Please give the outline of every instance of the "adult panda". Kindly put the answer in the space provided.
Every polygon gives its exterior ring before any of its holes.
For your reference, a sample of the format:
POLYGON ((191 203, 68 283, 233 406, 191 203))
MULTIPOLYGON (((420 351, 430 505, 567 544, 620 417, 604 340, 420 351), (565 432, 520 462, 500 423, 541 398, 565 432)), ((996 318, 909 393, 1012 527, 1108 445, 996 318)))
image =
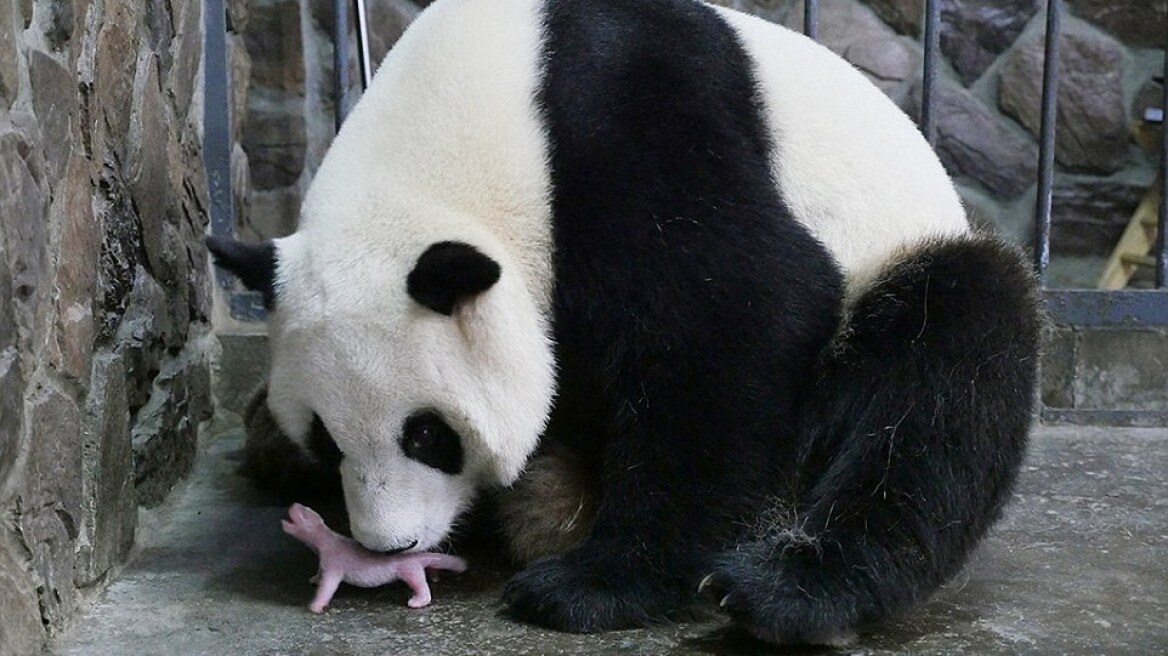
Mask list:
POLYGON ((371 550, 424 550, 441 542, 480 490, 515 485, 526 491, 505 514, 525 553, 538 554, 553 542, 565 552, 534 561, 510 581, 503 597, 514 618, 583 633, 639 625, 677 615, 711 593, 731 619, 764 641, 827 641, 923 599, 956 572, 1006 502, 1024 450, 1033 403, 1039 323, 1032 276, 1015 251, 971 230, 944 169, 906 116, 846 62, 804 37, 752 17, 688 0, 439 0, 423 11, 392 50, 318 169, 294 235, 259 245, 209 239, 217 261, 266 296, 272 357, 267 407, 282 433, 306 448, 325 430, 335 442, 353 536, 371 550))

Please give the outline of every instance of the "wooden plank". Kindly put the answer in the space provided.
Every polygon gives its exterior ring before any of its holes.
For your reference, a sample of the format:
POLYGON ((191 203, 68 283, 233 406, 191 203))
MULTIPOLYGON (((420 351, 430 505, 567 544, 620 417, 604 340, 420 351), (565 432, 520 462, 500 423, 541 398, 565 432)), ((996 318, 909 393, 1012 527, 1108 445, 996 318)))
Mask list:
POLYGON ((1156 225, 1160 194, 1160 179, 1158 175, 1156 181, 1149 187, 1115 247, 1097 284, 1098 289, 1120 289, 1125 288, 1138 267, 1143 264, 1143 260, 1138 258, 1146 258, 1155 246, 1157 229, 1156 225))

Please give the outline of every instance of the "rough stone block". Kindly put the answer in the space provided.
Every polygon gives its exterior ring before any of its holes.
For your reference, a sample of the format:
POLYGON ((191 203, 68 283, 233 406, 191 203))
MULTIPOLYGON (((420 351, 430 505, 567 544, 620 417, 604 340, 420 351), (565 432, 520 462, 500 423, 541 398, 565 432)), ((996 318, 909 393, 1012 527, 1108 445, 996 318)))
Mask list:
POLYGON ((421 10, 408 0, 374 0, 368 4, 369 20, 369 49, 372 66, 375 68, 421 10))
POLYGON ((165 345, 171 338, 173 331, 166 290, 142 267, 138 266, 135 271, 133 286, 125 301, 125 311, 116 334, 117 351, 126 356, 126 367, 131 385, 128 394, 132 411, 142 407, 154 392, 153 381, 159 370, 165 351, 165 345))
POLYGON ((1089 21, 1103 28, 1129 45, 1147 48, 1165 48, 1165 36, 1168 32, 1168 4, 1158 0, 1067 0, 1075 13, 1089 21))
POLYGON ((250 22, 250 6, 252 3, 248 0, 227 0, 227 29, 232 32, 241 33, 247 30, 250 22))
MULTIPOLYGON (((980 77, 999 55, 1012 45, 1042 4, 1040 0, 942 0, 940 45, 942 51, 948 58, 964 84, 968 85, 980 77)), ((916 2, 917 7, 923 7, 924 2, 916 2)))
POLYGON ((228 50, 227 54, 231 88, 230 93, 232 139, 233 143, 241 141, 243 130, 247 122, 248 110, 248 91, 252 83, 251 69, 252 61, 243 37, 237 34, 229 34, 227 41, 228 50))
POLYGON ((126 371, 122 356, 108 353, 96 357, 94 361, 91 390, 86 406, 83 473, 84 507, 83 531, 74 574, 74 584, 83 587, 95 583, 108 571, 123 560, 132 546, 137 517, 130 429, 126 390, 126 371))
MULTIPOLYGON (((1120 167, 1127 153, 1128 129, 1124 98, 1124 52, 1113 39, 1071 28, 1062 34, 1059 59, 1060 79, 1057 108, 1056 160, 1064 166, 1076 170, 1111 173, 1120 167)), ((1041 90, 1044 47, 1043 33, 1025 39, 1008 54, 1002 68, 999 89, 999 103, 1003 111, 1014 117, 1036 136, 1040 128, 1041 90)))
POLYGON ((69 0, 56 0, 42 4, 48 5, 43 24, 43 29, 47 40, 53 49, 58 50, 65 46, 72 37, 75 24, 75 20, 73 3, 69 0))
POLYGON ((256 190, 272 190, 296 184, 304 170, 307 142, 303 98, 295 95, 267 91, 253 88, 250 97, 249 121, 243 133, 243 146, 249 157, 251 180, 256 190))
POLYGON ((1168 335, 1168 331, 1152 330, 1119 329, 1084 331, 1080 334, 1074 373, 1074 407, 1086 409, 1143 410, 1168 411, 1168 335))
POLYGON ((76 83, 71 73, 53 57, 38 50, 31 50, 29 56, 29 72, 32 91, 33 107, 40 125, 50 174, 55 178, 63 174, 73 143, 70 133, 70 125, 79 105, 79 97, 76 83))
POLYGON ((246 217, 242 217, 244 222, 237 226, 237 233, 242 240, 255 241, 288 235, 295 231, 297 225, 301 200, 301 195, 298 189, 294 187, 264 191, 254 189, 249 199, 251 211, 246 217))
POLYGON ((178 43, 173 46, 174 59, 167 78, 166 87, 173 97, 175 115, 181 117, 186 116, 191 106, 195 90, 199 83, 197 75, 202 57, 203 27, 201 7, 202 3, 196 0, 184 0, 180 2, 173 2, 171 6, 178 5, 173 15, 182 17, 178 22, 175 39, 178 43))
POLYGON ((1058 253, 1107 257, 1127 225, 1132 214, 1147 190, 1147 184, 1116 181, 1101 181, 1092 179, 1058 183, 1053 190, 1052 250, 1058 253))
MULTIPOLYGON (((920 54, 914 47, 901 38, 872 12, 856 2, 838 2, 821 3, 817 38, 823 44, 846 59, 867 75, 873 83, 900 103, 903 99, 903 89, 920 71, 920 54)), ((798 4, 783 23, 788 27, 801 32, 803 25, 802 2, 798 4)))
MULTIPOLYGON (((46 195, 40 182, 44 174, 37 162, 38 152, 31 147, 33 142, 14 126, 9 132, 0 123, 0 215, 4 220, 0 223, 7 245, 16 323, 22 339, 22 351, 32 351, 31 340, 33 335, 44 333, 44 317, 43 306, 48 296, 48 235, 45 223, 46 195)), ((29 120, 30 116, 18 117, 14 113, 9 115, 9 119, 29 120)))
POLYGON ((10 3, 0 3, 0 107, 7 109, 16 98, 20 88, 20 70, 21 58, 18 46, 19 19, 15 12, 16 8, 10 3))
POLYGON ((61 371, 83 385, 87 385, 94 342, 97 329, 94 313, 94 300, 98 294, 97 281, 101 236, 98 224, 93 214, 90 192, 91 183, 87 161, 78 154, 70 159, 64 178, 58 184, 59 190, 51 211, 53 221, 61 227, 55 284, 56 323, 54 327, 54 365, 61 371))
POLYGON ((1054 408, 1073 408, 1073 391, 1076 335, 1072 330, 1065 328, 1052 328, 1047 329, 1043 337, 1043 350, 1041 364, 1041 398, 1044 406, 1054 408))
POLYGON ((45 638, 45 632, 38 605, 36 592, 28 576, 28 554, 7 525, 0 525, 0 619, 0 653, 17 655, 38 653, 45 638))
POLYGON ((20 358, 15 348, 10 346, 0 349, 0 505, 8 501, 8 492, 16 488, 16 483, 13 479, 21 448, 23 427, 23 401, 24 379, 20 358))
MULTIPOLYGON (((244 34, 252 61, 252 74, 253 86, 300 94, 304 94, 305 70, 300 4, 297 0, 264 0, 252 2, 249 27, 244 34)), ((309 3, 327 11, 329 5, 322 3, 309 3)))
POLYGON ((171 51, 171 46, 175 33, 168 0, 145 0, 144 5, 144 21, 149 34, 150 49, 158 56, 158 67, 160 71, 160 77, 164 79, 169 72, 173 62, 173 55, 171 51))
MULTIPOLYGON (((951 175, 966 176, 979 183, 994 196, 1004 199, 1015 199, 1034 184, 1037 166, 1037 148, 1031 141, 1009 129, 971 93, 951 83, 939 82, 937 89, 938 153, 951 175)), ((919 115, 921 86, 917 85, 912 92, 909 107, 909 115, 919 115)))
POLYGON ((196 341, 176 357, 166 362, 154 384, 154 393, 147 404, 138 412, 132 432, 135 486, 140 504, 151 508, 162 502, 171 488, 188 473, 193 465, 196 451, 198 423, 209 417, 209 368, 201 342, 196 341))
POLYGON ((903 34, 907 34, 915 38, 920 36, 923 29, 924 15, 924 3, 917 0, 860 0, 871 7, 884 21, 903 34))
POLYGON ((77 605, 73 583, 74 551, 82 520, 82 445, 80 412, 75 402, 64 392, 46 384, 34 394, 29 406, 28 423, 30 450, 25 478, 25 490, 17 502, 18 524, 23 543, 31 556, 32 569, 36 576, 40 607, 45 623, 58 628, 77 605))
POLYGON ((215 375, 215 398, 221 406, 234 412, 241 413, 257 388, 266 380, 269 366, 269 354, 266 334, 219 334, 220 353, 217 359, 215 375))
POLYGON ((99 283, 102 293, 99 339, 112 338, 129 303, 130 294, 134 287, 136 270, 143 258, 142 238, 137 218, 132 209, 128 193, 119 179, 104 176, 99 184, 102 192, 95 200, 95 211, 101 228, 102 238, 99 262, 99 283))
POLYGON ((173 281, 177 274, 174 260, 167 261, 163 253, 163 224, 177 212, 177 200, 170 182, 170 173, 168 167, 168 142, 171 136, 169 110, 162 98, 158 75, 156 58, 150 52, 139 57, 134 87, 125 170, 125 179, 136 207, 142 229, 142 242, 150 269, 157 278, 173 281))
POLYGON ((136 28, 140 19, 141 3, 137 1, 106 2, 104 18, 98 31, 93 84, 97 108, 101 111, 107 131, 105 147, 120 157, 128 141, 128 133, 134 81, 137 61, 136 28))

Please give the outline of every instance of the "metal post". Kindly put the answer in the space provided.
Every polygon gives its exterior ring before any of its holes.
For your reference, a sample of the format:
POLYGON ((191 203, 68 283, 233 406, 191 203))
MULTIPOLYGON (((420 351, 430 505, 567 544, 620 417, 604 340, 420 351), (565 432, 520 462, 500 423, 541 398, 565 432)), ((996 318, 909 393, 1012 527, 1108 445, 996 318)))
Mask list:
POLYGON ((334 90, 336 106, 334 115, 335 129, 339 131, 348 112, 348 89, 349 85, 348 52, 349 0, 334 0, 334 90))
POLYGON ((924 65, 922 85, 922 103, 920 121, 920 129, 931 146, 936 146, 937 130, 935 109, 936 105, 936 85, 940 27, 940 0, 926 0, 924 43, 924 65))
MULTIPOLYGON (((231 177, 231 143, 229 87, 226 51, 226 10, 224 0, 205 0, 204 85, 204 145, 203 156, 208 178, 211 232, 220 236, 235 236, 235 226, 231 177)), ((228 271, 220 270, 217 277, 223 289, 231 290, 234 286, 234 278, 228 271)))
POLYGON ((1165 44, 1164 74, 1161 84, 1163 94, 1161 100, 1162 111, 1161 118, 1161 135, 1159 172, 1161 185, 1158 217, 1156 283, 1158 288, 1163 289, 1168 286, 1168 43, 1165 44))
POLYGON ((1045 49, 1041 107, 1040 152, 1038 191, 1036 206, 1035 264, 1040 283, 1045 286, 1050 255, 1051 218, 1057 108, 1059 37, 1062 0, 1048 0, 1046 20, 1045 49))
POLYGON ((372 76, 373 70, 371 65, 369 47, 368 16, 365 0, 356 0, 357 38, 358 57, 360 64, 361 81, 363 90, 368 88, 372 76))
POLYGON ((817 0, 804 0, 804 34, 813 40, 817 40, 818 12, 818 4, 817 0))

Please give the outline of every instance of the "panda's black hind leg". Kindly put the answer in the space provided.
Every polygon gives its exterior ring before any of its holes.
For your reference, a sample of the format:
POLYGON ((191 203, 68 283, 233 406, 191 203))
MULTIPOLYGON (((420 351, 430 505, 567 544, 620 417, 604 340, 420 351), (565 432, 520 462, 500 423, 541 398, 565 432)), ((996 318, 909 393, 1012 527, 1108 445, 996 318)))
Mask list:
POLYGON ((735 622, 758 638, 777 643, 824 642, 925 599, 958 570, 1005 505, 1023 456, 1033 408, 1040 323, 1032 274, 1015 251, 988 237, 969 237, 925 246, 884 273, 854 304, 847 324, 822 357, 818 379, 800 415, 800 475, 796 502, 789 513, 777 513, 759 526, 754 538, 721 555, 702 586, 735 622))

